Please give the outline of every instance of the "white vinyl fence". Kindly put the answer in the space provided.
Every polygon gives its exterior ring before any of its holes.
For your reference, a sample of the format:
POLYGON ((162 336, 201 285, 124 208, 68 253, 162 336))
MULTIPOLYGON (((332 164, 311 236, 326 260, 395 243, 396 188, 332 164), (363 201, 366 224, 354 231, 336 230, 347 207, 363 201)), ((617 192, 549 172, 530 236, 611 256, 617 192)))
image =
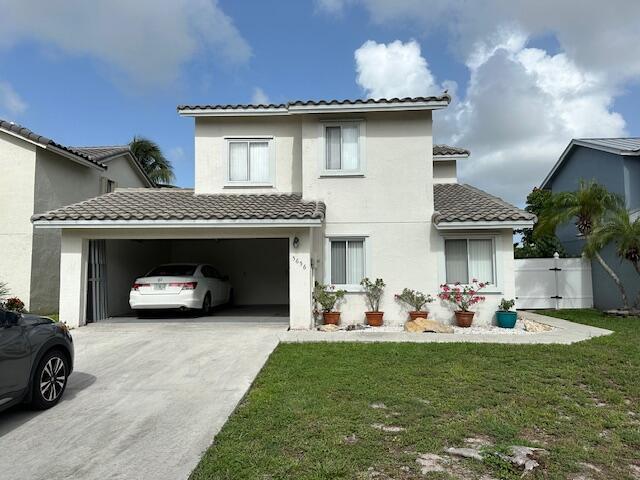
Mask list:
POLYGON ((593 304, 593 297, 590 261, 583 258, 551 258, 547 259, 515 259, 515 276, 516 308, 521 309, 591 308, 593 304))

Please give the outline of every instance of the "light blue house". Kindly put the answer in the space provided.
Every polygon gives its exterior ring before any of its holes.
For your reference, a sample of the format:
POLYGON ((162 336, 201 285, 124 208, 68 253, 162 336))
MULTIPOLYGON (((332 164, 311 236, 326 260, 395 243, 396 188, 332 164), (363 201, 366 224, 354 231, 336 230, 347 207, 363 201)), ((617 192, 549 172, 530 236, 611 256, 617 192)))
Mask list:
MULTIPOLYGON (((640 214, 640 138, 593 138, 572 140, 542 183, 541 187, 556 192, 577 190, 580 180, 594 180, 612 192, 616 193, 624 199, 626 206, 632 213, 640 214)), ((596 261, 592 261, 592 271, 594 306, 601 309, 618 308, 621 304, 620 294, 611 278, 596 261)), ((614 245, 609 245, 602 253, 603 258, 615 270, 625 287, 631 305, 636 300, 640 287, 640 277, 628 261, 621 261, 615 253, 614 245)), ((583 240, 579 237, 575 225, 569 224, 558 228, 557 234, 569 255, 579 255, 583 246, 583 240)))

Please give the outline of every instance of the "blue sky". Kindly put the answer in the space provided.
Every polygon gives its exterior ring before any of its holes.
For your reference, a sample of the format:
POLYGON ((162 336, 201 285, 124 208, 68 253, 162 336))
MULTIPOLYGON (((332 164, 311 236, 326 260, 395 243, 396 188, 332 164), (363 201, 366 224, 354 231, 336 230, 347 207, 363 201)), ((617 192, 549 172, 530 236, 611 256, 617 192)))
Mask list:
POLYGON ((463 2, 398 0, 391 9, 388 2, 369 0, 263 1, 185 0, 155 3, 151 16, 124 1, 96 1, 92 10, 73 0, 53 17, 35 1, 15 2, 0 0, 5 20, 0 19, 0 118, 12 120, 67 145, 123 144, 136 134, 156 140, 174 164, 179 186, 193 186, 193 120, 176 115, 177 103, 250 103, 259 88, 271 103, 297 99, 345 98, 431 94, 448 88, 455 100, 449 111, 436 115, 436 140, 471 147, 472 157, 462 169, 462 179, 520 204, 528 192, 543 176, 572 136, 639 136, 640 61, 630 64, 628 58, 615 52, 619 37, 606 44, 614 30, 632 42, 640 39, 631 21, 626 29, 625 18, 638 18, 634 2, 618 2, 630 13, 611 20, 587 13, 584 18, 569 17, 569 12, 557 11, 558 21, 547 24, 537 7, 507 8, 499 1, 475 12, 463 2), (588 38, 580 31, 591 24, 597 29, 588 38), (604 52, 594 51, 590 42, 597 42, 604 52), (113 28, 113 18, 119 19, 120 28, 113 28))

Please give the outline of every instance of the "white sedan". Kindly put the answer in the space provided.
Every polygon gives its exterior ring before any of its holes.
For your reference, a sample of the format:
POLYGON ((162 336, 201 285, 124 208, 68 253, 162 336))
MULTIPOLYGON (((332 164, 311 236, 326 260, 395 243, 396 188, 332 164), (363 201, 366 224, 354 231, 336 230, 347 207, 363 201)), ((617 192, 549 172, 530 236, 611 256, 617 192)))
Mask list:
POLYGON ((209 313, 212 307, 225 304, 230 301, 231 287, 226 277, 221 276, 219 272, 212 266, 204 264, 167 264, 156 267, 143 277, 136 279, 131 289, 129 301, 132 310, 171 309, 191 310, 195 309, 200 310, 204 313, 209 313))

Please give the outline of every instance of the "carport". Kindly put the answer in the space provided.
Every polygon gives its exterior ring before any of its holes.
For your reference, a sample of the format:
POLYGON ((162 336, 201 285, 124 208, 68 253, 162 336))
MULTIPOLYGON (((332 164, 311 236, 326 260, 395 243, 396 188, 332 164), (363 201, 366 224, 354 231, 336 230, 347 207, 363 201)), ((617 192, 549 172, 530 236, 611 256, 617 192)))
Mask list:
POLYGON ((77 326, 111 317, 129 315, 128 294, 134 280, 159 264, 180 262, 209 263, 229 278, 233 291, 233 305, 240 307, 238 312, 251 312, 259 316, 288 309, 291 328, 306 329, 312 325, 312 307, 311 296, 313 281, 311 254, 316 232, 323 226, 324 206, 321 202, 308 202, 293 194, 249 195, 245 194, 229 195, 224 194, 194 195, 192 190, 168 189, 125 189, 33 217, 35 228, 58 228, 62 230, 61 249, 60 318, 71 325, 77 326))
POLYGON ((169 263, 194 263, 211 265, 222 275, 228 278, 233 290, 231 303, 225 310, 234 307, 251 315, 265 316, 283 313, 288 316, 289 302, 289 285, 288 238, 238 238, 188 239, 174 238, 170 239, 123 239, 89 240, 89 251, 87 306, 87 323, 110 317, 132 315, 128 301, 129 291, 135 279, 142 276, 156 266, 169 263), (102 267, 100 259, 104 262, 102 267))

